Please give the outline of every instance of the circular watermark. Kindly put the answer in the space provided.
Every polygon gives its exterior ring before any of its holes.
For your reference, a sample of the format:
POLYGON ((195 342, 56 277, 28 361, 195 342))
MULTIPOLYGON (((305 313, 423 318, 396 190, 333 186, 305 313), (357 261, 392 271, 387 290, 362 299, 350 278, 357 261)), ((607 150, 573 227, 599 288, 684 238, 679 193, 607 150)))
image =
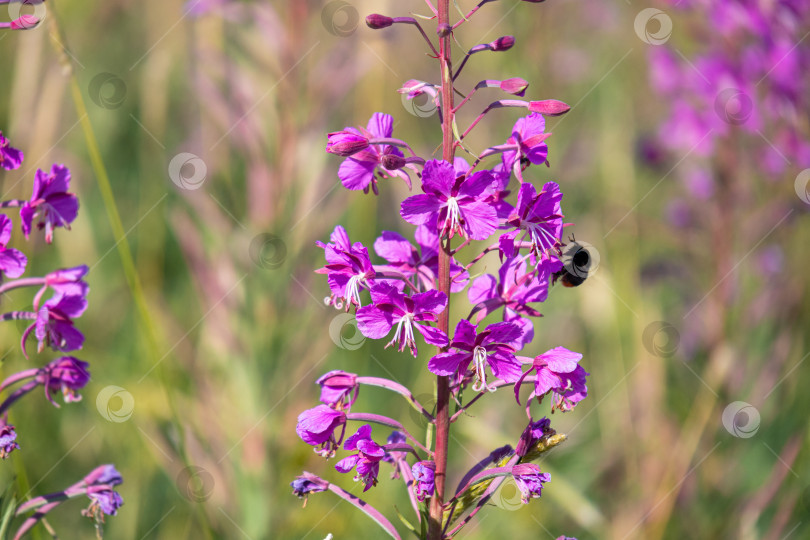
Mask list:
POLYGON ((735 401, 727 406, 722 413, 722 422, 726 430, 732 435, 739 438, 752 438, 757 432, 760 425, 760 413, 754 406, 748 403, 740 401, 735 401))
POLYGON ((438 107, 433 97, 429 94, 425 92, 412 98, 409 97, 407 93, 403 93, 401 97, 403 108, 412 115, 423 118, 429 117, 433 115, 438 111, 438 107))
POLYGON ((754 110, 754 103, 750 96, 741 90, 734 88, 727 88, 718 93, 715 100, 714 105, 715 112, 720 119, 730 125, 741 125, 747 122, 754 110))
POLYGON ((355 316, 349 313, 342 313, 333 318, 329 326, 329 334, 331 339, 339 348, 347 350, 358 350, 364 343, 366 338, 360 331, 355 316))
POLYGON ((526 505, 522 501, 522 495, 513 477, 509 476, 502 482, 491 498, 491 502, 500 508, 505 510, 512 511, 518 510, 526 505))
POLYGON ((132 415, 134 410, 134 399, 131 393, 119 386, 111 385, 102 389, 99 393, 96 400, 97 411, 107 420, 111 422, 120 423, 127 421, 132 415))
POLYGON ((662 358, 672 358, 676 353, 680 343, 680 332, 672 325, 664 321, 654 321, 645 328, 642 335, 642 341, 645 348, 652 355, 662 358))
POLYGON ((176 479, 176 485, 179 492, 187 499, 192 502, 201 503, 209 499, 213 493, 215 483, 213 475, 201 466, 190 466, 181 470, 176 479))
POLYGON ((279 237, 269 233, 262 233, 253 238, 249 246, 249 254, 254 264, 264 269, 275 269, 281 266, 286 259, 287 253, 287 248, 285 242, 279 237))
MULTIPOLYGON (((435 414, 436 401, 433 393, 425 393, 415 396, 416 401, 422 405, 430 414, 435 414)), ((427 427, 430 422, 428 418, 414 408, 412 407, 408 407, 408 413, 412 421, 421 429, 427 428, 427 427)))
POLYGON ((583 280, 594 274, 599 266, 601 258, 599 253, 593 245, 583 241, 576 240, 566 245, 562 250, 561 259, 566 272, 583 280))
POLYGON ((117 109, 124 103, 127 92, 127 87, 123 79, 112 73, 104 72, 96 75, 90 82, 88 88, 88 94, 92 102, 104 109, 117 109))
POLYGON ((810 168, 800 171, 795 180, 794 185, 797 196, 806 204, 810 204, 810 168))
POLYGON ((8 4, 7 9, 10 20, 16 22, 22 30, 33 28, 37 26, 44 20, 47 11, 44 0, 22 0, 18 2, 12 1, 8 4), (25 10, 30 13, 23 13, 23 6, 32 6, 34 10, 25 10))
POLYGON ((335 0, 325 5, 321 12, 321 18, 323 26, 330 33, 338 37, 347 37, 353 34, 357 29, 360 19, 358 11, 350 3, 340 0, 335 0))
POLYGON ((656 45, 662 45, 668 41, 673 31, 673 24, 671 18, 663 11, 659 9, 650 7, 642 10, 637 15, 634 21, 634 30, 638 37, 647 44, 656 45))
POLYGON ((173 183, 182 189, 187 190, 195 190, 200 188, 204 184, 207 173, 207 167, 204 161, 195 154, 186 152, 182 152, 173 157, 168 166, 168 173, 173 183))

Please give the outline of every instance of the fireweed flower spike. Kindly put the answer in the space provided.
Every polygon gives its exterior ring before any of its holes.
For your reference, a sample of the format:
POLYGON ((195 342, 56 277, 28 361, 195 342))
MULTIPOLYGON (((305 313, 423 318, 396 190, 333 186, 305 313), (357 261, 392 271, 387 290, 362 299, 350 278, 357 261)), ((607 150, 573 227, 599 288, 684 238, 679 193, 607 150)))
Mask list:
POLYGON ((443 293, 435 290, 417 294, 410 297, 401 292, 396 287, 382 282, 371 290, 372 305, 359 308, 356 314, 358 327, 364 336, 374 339, 381 339, 389 333, 395 324, 396 330, 393 338, 385 347, 397 343, 401 353, 407 345, 415 358, 417 353, 414 329, 418 331, 429 344, 441 347, 447 346, 448 338, 442 331, 422 323, 436 321, 436 316, 444 310, 447 304, 447 296, 443 293))
POLYGON ((415 225, 421 225, 435 220, 440 234, 451 238, 456 234, 475 240, 485 240, 495 231, 499 224, 498 216, 496 210, 485 202, 496 190, 496 179, 490 171, 480 171, 468 176, 457 176, 453 165, 443 161, 431 160, 426 163, 423 171, 422 188, 425 194, 412 196, 402 202, 400 213, 404 220, 415 225))
POLYGON ((586 376, 590 375, 578 364, 583 355, 571 351, 563 347, 556 347, 534 358, 531 369, 525 372, 515 386, 516 399, 520 404, 519 395, 520 384, 532 371, 536 371, 534 390, 527 399, 527 409, 532 398, 536 396, 539 402, 545 394, 552 391, 552 411, 558 409, 564 412, 573 410, 576 404, 587 396, 586 376))
POLYGON ((506 322, 491 324, 478 334, 475 325, 463 319, 457 324, 450 348, 457 350, 438 354, 429 361, 428 367, 435 375, 448 376, 455 375, 455 380, 460 383, 466 376, 469 365, 473 362, 473 373, 475 381, 472 387, 474 391, 493 391, 497 388, 487 383, 486 369, 488 365, 494 376, 508 383, 516 382, 521 376, 520 362, 514 357, 515 345, 519 343, 522 332, 517 324, 506 322))
POLYGON ((0 167, 6 170, 13 170, 19 168, 24 158, 23 152, 11 146, 7 138, 3 136, 2 132, 0 132, 0 167))
POLYGON ((347 473, 356 467, 355 481, 362 480, 365 486, 363 492, 367 491, 376 484, 379 471, 379 463, 385 455, 385 450, 370 438, 372 427, 367 424, 360 427, 356 433, 348 438, 344 445, 344 450, 357 451, 357 453, 343 459, 334 466, 340 473, 347 473))
MULTIPOLYGON (((531 342, 535 330, 531 318, 541 316, 537 306, 548 297, 550 277, 561 269, 560 252, 564 222, 559 185, 551 182, 537 189, 522 176, 531 165, 548 165, 546 117, 563 114, 571 108, 560 100, 524 98, 530 82, 518 76, 494 74, 476 77, 472 85, 457 78, 462 68, 472 66, 480 53, 514 51, 515 39, 509 35, 471 48, 460 62, 453 62, 453 44, 461 42, 456 31, 495 0, 482 0, 458 19, 449 0, 427 2, 432 17, 421 19, 372 14, 365 21, 373 31, 414 25, 427 44, 426 55, 437 62, 440 73, 409 79, 397 90, 404 98, 428 97, 441 125, 441 151, 426 162, 402 141, 392 138, 393 117, 376 112, 366 128, 347 128, 327 135, 327 152, 344 157, 337 174, 345 188, 376 192, 379 177, 418 175, 421 191, 399 202, 400 217, 417 229, 406 232, 393 227, 381 233, 372 247, 383 263, 372 264, 365 246, 351 242, 345 229, 337 225, 328 243, 317 243, 325 250, 326 265, 316 271, 326 275, 330 293, 326 303, 354 311, 358 330, 368 338, 385 340, 396 349, 418 355, 416 333, 438 349, 431 353, 426 367, 435 375, 435 401, 429 404, 412 390, 395 381, 334 370, 318 379, 322 404, 300 414, 296 430, 325 459, 345 450, 335 468, 344 474, 353 471, 366 492, 379 481, 380 461, 392 465, 392 478, 406 487, 416 522, 398 516, 421 540, 450 540, 484 507, 502 483, 513 476, 524 502, 539 497, 550 476, 531 463, 567 438, 555 432, 547 418, 529 422, 514 450, 509 444, 491 452, 465 475, 454 493, 446 484, 454 461, 450 455, 450 430, 455 421, 470 421, 469 407, 499 387, 533 383, 535 392, 552 393, 553 409, 569 410, 585 396, 584 370, 567 358, 530 359, 516 356, 516 352, 531 342), (400 420, 357 410, 364 405, 358 386, 372 386, 402 396, 428 425, 424 443, 408 432, 400 420), (510 132, 500 134, 470 163, 454 155, 472 129, 493 110, 517 107, 523 114, 510 132), (463 131, 459 129, 460 113, 478 91, 498 95, 463 131), (474 271, 476 277, 469 290, 469 316, 450 327, 451 302, 465 289, 474 271), (501 269, 491 276, 475 266, 495 250, 501 255, 501 269), (384 446, 371 438, 371 423, 395 429, 384 446), (343 443, 348 421, 363 425, 343 443), (497 166, 479 168, 485 158, 497 156, 497 166), (436 25, 426 33, 420 23, 436 25), (485 325, 490 317, 504 321, 485 325), (470 385, 472 396, 462 391, 470 385), (532 365, 524 374, 523 363, 532 365)), ((327 490, 364 512, 396 540, 401 536, 388 520, 369 503, 312 474, 305 473, 290 484, 298 497, 327 490)), ((436 144, 428 140, 428 151, 436 144)))
POLYGON ((332 295, 326 299, 326 303, 340 309, 345 305, 347 312, 352 305, 361 307, 360 291, 364 288, 369 288, 374 285, 373 280, 375 273, 366 248, 359 242, 351 244, 348 235, 343 227, 337 225, 330 237, 331 242, 327 244, 316 242, 318 246, 324 248, 327 265, 315 272, 326 274, 332 295))
POLYGON ((31 199, 23 204, 20 209, 20 217, 24 234, 27 239, 31 231, 32 222, 34 218, 39 218, 38 229, 45 229, 45 236, 46 242, 51 243, 53 238, 53 229, 60 226, 68 229, 77 216, 79 204, 76 195, 68 192, 70 181, 70 172, 64 165, 53 165, 50 174, 37 169, 34 184, 34 189, 31 199))

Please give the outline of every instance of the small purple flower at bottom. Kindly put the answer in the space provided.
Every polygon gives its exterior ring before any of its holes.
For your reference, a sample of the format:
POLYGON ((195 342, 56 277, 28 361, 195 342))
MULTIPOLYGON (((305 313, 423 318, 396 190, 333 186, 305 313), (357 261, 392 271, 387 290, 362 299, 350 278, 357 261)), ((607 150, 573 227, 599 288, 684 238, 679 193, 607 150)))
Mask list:
POLYGON ((385 450, 370 438, 372 427, 368 424, 360 427, 357 432, 346 440, 343 448, 350 451, 355 450, 359 453, 346 457, 335 465, 336 470, 342 473, 347 473, 356 467, 355 481, 362 480, 365 486, 364 492, 376 485, 379 471, 379 463, 385 455, 385 450))
POLYGON ((15 249, 6 247, 11 239, 12 227, 12 221, 4 214, 0 214, 0 272, 7 277, 12 278, 16 278, 20 276, 24 273, 27 263, 27 258, 23 253, 15 249))
POLYGON ((31 231, 33 219, 39 217, 38 229, 45 229, 45 241, 51 244, 53 236, 53 229, 60 226, 69 230, 70 224, 77 217, 79 205, 76 195, 68 192, 70 181, 70 172, 65 166, 54 164, 49 174, 41 170, 37 170, 35 178, 33 194, 30 200, 25 202, 20 208, 21 225, 26 238, 28 238, 31 231))
POLYGON ((396 323, 396 330, 393 338, 386 346, 397 344, 401 353, 407 345, 415 358, 417 354, 415 337, 415 331, 419 332, 428 344, 444 348, 448 343, 448 338, 441 330, 422 323, 436 321, 437 317, 447 306, 447 296, 442 292, 434 290, 421 293, 409 297, 390 284, 382 283, 371 289, 372 305, 359 308, 356 313, 358 328, 364 336, 373 339, 380 339, 386 336, 396 323))
POLYGON ((332 457, 342 442, 345 432, 346 416, 344 412, 335 410, 325 405, 319 405, 302 413, 298 417, 296 432, 305 443, 316 447, 316 452, 326 458, 332 457), (338 427, 343 427, 340 436, 336 439, 335 432, 338 427))
POLYGON ((543 484, 549 482, 551 478, 550 473, 542 473, 538 465, 527 463, 513 466, 512 473, 517 486, 521 493, 521 500, 524 504, 528 504, 530 498, 539 498, 541 495, 543 484))
POLYGON ((327 490, 328 486, 328 482, 308 472, 304 472, 303 474, 297 477, 290 484, 293 489, 293 494, 300 498, 304 499, 304 506, 306 506, 307 499, 309 494, 322 492, 327 490))
POLYGON ((7 138, 3 136, 2 132, 0 132, 0 167, 6 170, 13 170, 19 168, 24 158, 23 152, 11 146, 7 138))
POLYGON ((110 489, 101 489, 90 487, 87 492, 87 494, 91 501, 90 506, 82 514, 97 521, 104 522, 103 515, 117 515, 117 511, 123 504, 123 500, 119 493, 110 489))
POLYGON ((12 451, 20 448, 16 441, 17 435, 13 425, 5 424, 0 429, 0 458, 5 459, 9 456, 12 451))
POLYGON ((339 370, 334 370, 325 374, 315 382, 321 386, 320 401, 325 404, 338 410, 348 410, 357 398, 359 391, 359 387, 357 383, 357 375, 339 370))
POLYGON ((432 497, 435 487, 435 474, 436 464, 432 461, 419 461, 413 465, 412 470, 414 478, 414 491, 417 498, 420 502, 424 501, 426 497, 432 497))
POLYGON ((472 387, 474 391, 493 391, 497 388, 488 384, 485 370, 488 365, 494 376, 508 383, 516 382, 521 376, 520 362, 514 357, 515 345, 521 337, 523 332, 517 324, 505 322, 491 324, 478 334, 475 324, 463 319, 457 324, 451 347, 457 350, 438 354, 430 359, 428 366, 430 371, 436 375, 447 376, 455 375, 456 382, 462 381, 467 374, 467 369, 472 361, 475 381, 472 387))
POLYGON ((37 376, 37 381, 44 386, 47 399, 55 406, 60 406, 52 399, 52 394, 61 391, 65 403, 81 401, 81 396, 75 392, 81 389, 90 381, 90 374, 88 370, 88 363, 71 356, 66 356, 57 359, 42 368, 37 376))
POLYGON ((528 400, 535 396, 541 399, 547 392, 552 391, 552 411, 558 409, 564 412, 572 410, 578 402, 583 400, 587 395, 586 376, 590 374, 577 364, 583 356, 562 347, 556 347, 534 358, 532 367, 523 374, 515 387, 516 398, 519 404, 519 390, 521 381, 532 372, 536 370, 535 387, 528 400))

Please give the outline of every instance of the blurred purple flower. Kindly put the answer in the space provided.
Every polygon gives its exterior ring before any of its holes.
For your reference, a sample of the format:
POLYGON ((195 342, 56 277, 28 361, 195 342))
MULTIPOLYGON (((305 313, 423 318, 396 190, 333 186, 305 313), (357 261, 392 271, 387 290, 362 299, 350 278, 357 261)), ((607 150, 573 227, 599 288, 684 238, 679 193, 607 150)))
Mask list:
POLYGON ((551 478, 550 473, 542 473, 540 469, 536 464, 528 463, 524 463, 513 466, 512 473, 517 486, 521 493, 521 500, 524 504, 528 504, 530 498, 539 498, 542 492, 543 484, 549 482, 551 478))
POLYGON ((2 132, 0 132, 0 167, 6 170, 13 170, 19 168, 24 158, 23 152, 11 146, 7 138, 3 136, 2 132))
POLYGON ((533 421, 530 419, 529 423, 522 433, 515 451, 521 458, 526 455, 539 443, 542 438, 555 432, 550 426, 550 420, 546 416, 537 421, 533 421))
POLYGON ((0 430, 0 458, 5 459, 9 456, 12 451, 20 448, 16 441, 17 435, 14 426, 9 424, 4 424, 0 430))
MULTIPOLYGON (((40 353, 47 342, 52 349, 65 352, 83 348, 84 335, 74 327, 72 319, 81 316, 87 307, 87 299, 82 295, 65 295, 57 293, 39 309, 35 323, 35 334, 39 344, 38 349, 40 353)), ((27 337, 27 330, 23 340, 27 337)))
POLYGON ((412 467, 412 473, 414 477, 414 492, 418 501, 422 502, 427 497, 432 497, 435 487, 435 473, 436 465, 434 461, 418 461, 412 467))
POLYGON ((71 356, 65 356, 54 360, 42 368, 35 379, 43 386, 47 398, 53 405, 59 407, 53 399, 51 395, 61 391, 65 403, 81 401, 81 396, 76 391, 84 388, 91 378, 88 369, 88 363, 71 356))
POLYGON ((27 264, 27 258, 23 253, 15 249, 6 247, 10 241, 12 229, 12 221, 4 214, 0 214, 0 272, 7 277, 14 278, 21 276, 24 272, 27 264))
POLYGON ((53 165, 50 174, 37 169, 32 197, 21 206, 20 213, 22 228, 27 239, 31 231, 32 222, 34 218, 39 218, 38 229, 45 229, 45 241, 51 244, 53 236, 53 229, 60 226, 68 229, 71 222, 77 217, 79 204, 76 195, 68 192, 70 181, 70 171, 64 165, 53 165))

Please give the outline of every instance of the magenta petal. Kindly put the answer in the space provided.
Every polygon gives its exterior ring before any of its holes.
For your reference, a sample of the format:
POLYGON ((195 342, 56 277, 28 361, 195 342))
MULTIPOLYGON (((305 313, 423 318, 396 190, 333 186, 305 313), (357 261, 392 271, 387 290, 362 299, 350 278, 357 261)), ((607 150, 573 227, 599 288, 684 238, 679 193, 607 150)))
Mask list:
POLYGON ((573 352, 563 347, 556 347, 536 357, 535 364, 540 366, 539 362, 544 362, 551 371, 558 373, 569 373, 573 371, 578 367, 578 362, 582 359, 582 354, 573 352))
POLYGON ((453 346, 455 347, 459 344, 464 344, 472 350, 477 334, 476 326, 465 319, 461 319, 457 324, 453 338, 453 346))
POLYGON ((342 473, 347 473, 351 471, 355 466, 360 458, 360 455, 351 455, 341 460, 335 465, 335 469, 342 473))
POLYGON ((373 114, 367 125, 367 130, 377 138, 388 138, 392 136, 393 130, 393 116, 378 112, 373 114))
POLYGON ((10 278, 16 278, 21 276, 25 271, 27 260, 26 256, 18 250, 9 248, 0 251, 0 271, 2 271, 4 275, 10 278))
POLYGON ((430 193, 441 194, 445 196, 449 196, 455 183, 456 175, 453 165, 449 164, 448 162, 436 160, 429 160, 424 166, 422 179, 423 191, 430 193))
POLYGON ((522 373, 521 364, 513 355, 503 353, 499 351, 488 355, 487 361, 494 375, 508 383, 514 383, 521 377, 522 373))
POLYGON ((29 236, 34 215, 36 211, 35 208, 31 207, 29 203, 25 203, 20 209, 21 227, 26 238, 26 240, 29 236))
POLYGON ((0 247, 5 247, 9 243, 11 236, 13 224, 11 220, 4 214, 0 214, 0 247))
POLYGON ((426 311, 435 314, 441 313, 446 308, 448 301, 447 296, 441 291, 432 290, 414 295, 412 298, 416 307, 417 311, 426 311))
POLYGON ((439 201, 433 196, 425 194, 420 194, 409 197, 401 203, 400 215, 405 221, 414 225, 422 225, 428 222, 439 209, 440 205, 439 201))
POLYGON ((380 339, 386 336, 390 331, 394 322, 394 316, 392 312, 392 307, 389 303, 382 306, 365 306, 357 309, 356 317, 358 328, 363 335, 372 339, 380 339))
POLYGON ((383 231, 382 235, 375 240, 374 247, 375 253, 392 264, 402 264, 408 262, 411 258, 414 249, 410 242, 396 232, 387 231, 383 231))
POLYGON ((462 210, 462 214, 465 220, 463 227, 467 236, 474 240, 486 240, 489 236, 493 234, 499 225, 499 221, 496 210, 491 206, 483 202, 475 202, 463 206, 462 210))
POLYGON ((341 164, 338 170, 338 176, 345 188, 352 190, 361 190, 366 188, 370 183, 373 177, 376 162, 362 161, 358 161, 350 157, 344 160, 341 164))
POLYGON ((436 375, 447 376, 453 375, 460 368, 461 364, 466 363, 464 367, 473 359, 471 353, 447 352, 441 353, 431 358, 428 364, 429 370, 436 375))
POLYGON ((558 388, 562 386, 562 379, 557 375, 553 373, 545 367, 542 367, 537 369, 537 375, 535 379, 535 392, 537 396, 542 396, 550 390, 554 388, 558 388))
POLYGON ((475 173, 464 181, 460 187, 459 192, 459 196, 465 196, 475 198, 479 198, 483 195, 493 191, 496 187, 496 179, 489 170, 483 170, 475 173))
POLYGON ((499 296, 498 289, 498 283, 494 276, 486 274, 475 279, 468 290, 468 298, 470 303, 474 305, 499 296))
POLYGON ((437 328, 420 324, 415 324, 415 329, 421 333, 427 343, 439 347, 446 347, 450 341, 444 332, 437 328))

